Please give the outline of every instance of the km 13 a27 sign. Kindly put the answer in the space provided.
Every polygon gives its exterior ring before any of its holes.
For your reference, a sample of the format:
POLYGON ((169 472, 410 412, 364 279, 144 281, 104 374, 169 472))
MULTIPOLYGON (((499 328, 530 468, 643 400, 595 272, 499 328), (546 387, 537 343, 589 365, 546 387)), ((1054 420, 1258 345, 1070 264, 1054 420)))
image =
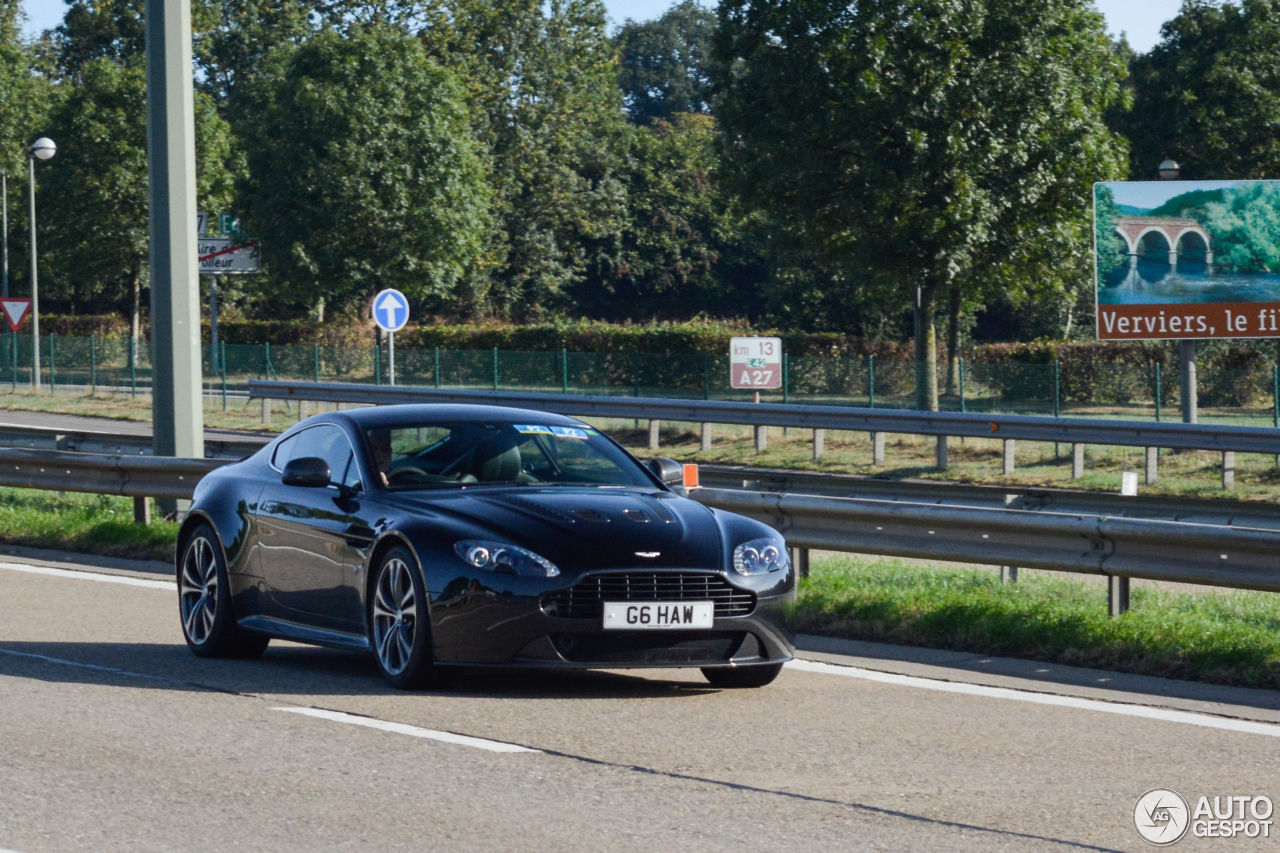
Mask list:
POLYGON ((1098 338, 1108 340, 1195 339, 1280 337, 1280 181, 1234 181, 1166 182, 1095 183, 1095 265, 1098 338))
POLYGON ((736 389, 777 389, 782 387, 783 358, 781 339, 774 337, 732 337, 731 341, 730 364, 730 387, 736 389))

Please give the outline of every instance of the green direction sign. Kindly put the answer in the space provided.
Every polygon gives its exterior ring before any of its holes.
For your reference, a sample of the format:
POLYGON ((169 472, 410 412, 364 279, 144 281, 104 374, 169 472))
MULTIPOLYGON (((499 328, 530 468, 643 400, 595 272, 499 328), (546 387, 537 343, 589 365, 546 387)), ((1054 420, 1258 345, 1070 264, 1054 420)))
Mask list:
POLYGON ((219 233, 224 237, 238 237, 242 236, 241 227, 239 218, 229 213, 223 212, 219 214, 219 233))

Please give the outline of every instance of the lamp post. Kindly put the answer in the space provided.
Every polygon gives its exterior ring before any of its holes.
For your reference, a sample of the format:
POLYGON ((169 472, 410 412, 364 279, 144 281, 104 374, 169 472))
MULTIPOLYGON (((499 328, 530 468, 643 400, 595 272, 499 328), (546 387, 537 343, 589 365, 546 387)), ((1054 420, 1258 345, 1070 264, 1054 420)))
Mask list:
MULTIPOLYGON (((1196 423, 1198 419, 1198 401, 1196 367, 1196 341, 1192 339, 1179 340, 1179 370, 1182 419, 1184 423, 1196 423)), ((1180 178, 1181 170, 1179 164, 1171 159, 1165 159, 1158 166, 1157 175, 1160 180, 1172 181, 1180 178)), ((1171 258, 1176 247, 1171 247, 1171 258)))
POLYGON ((2 266, 0 293, 4 298, 9 296, 8 234, 7 211, 7 171, 0 169, 0 193, 2 216, 2 223, 3 235, 2 242, 3 246, 2 255, 3 259, 2 266))
POLYGON ((31 255, 31 306, 33 353, 33 365, 32 384, 35 392, 40 393, 39 327, 36 212, 35 201, 35 159, 47 161, 55 155, 57 149, 54 141, 46 137, 41 137, 34 142, 29 152, 30 251, 31 255))

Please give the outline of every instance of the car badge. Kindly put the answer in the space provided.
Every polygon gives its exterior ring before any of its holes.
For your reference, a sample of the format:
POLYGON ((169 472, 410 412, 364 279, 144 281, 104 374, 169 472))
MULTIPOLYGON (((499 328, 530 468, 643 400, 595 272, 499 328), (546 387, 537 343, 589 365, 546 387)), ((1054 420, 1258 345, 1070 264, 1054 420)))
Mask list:
POLYGON ((636 556, 644 558, 654 558, 659 557, 661 552, 653 551, 649 551, 645 552, 635 552, 636 556))

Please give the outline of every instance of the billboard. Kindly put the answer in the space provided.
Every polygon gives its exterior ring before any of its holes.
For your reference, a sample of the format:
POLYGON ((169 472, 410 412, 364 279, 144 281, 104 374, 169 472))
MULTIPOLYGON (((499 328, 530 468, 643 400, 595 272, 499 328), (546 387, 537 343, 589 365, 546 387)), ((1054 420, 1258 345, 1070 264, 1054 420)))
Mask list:
POLYGON ((1104 340, 1151 340, 1280 337, 1280 181, 1175 181, 1095 183, 1094 187, 1095 265, 1097 336, 1104 340))

